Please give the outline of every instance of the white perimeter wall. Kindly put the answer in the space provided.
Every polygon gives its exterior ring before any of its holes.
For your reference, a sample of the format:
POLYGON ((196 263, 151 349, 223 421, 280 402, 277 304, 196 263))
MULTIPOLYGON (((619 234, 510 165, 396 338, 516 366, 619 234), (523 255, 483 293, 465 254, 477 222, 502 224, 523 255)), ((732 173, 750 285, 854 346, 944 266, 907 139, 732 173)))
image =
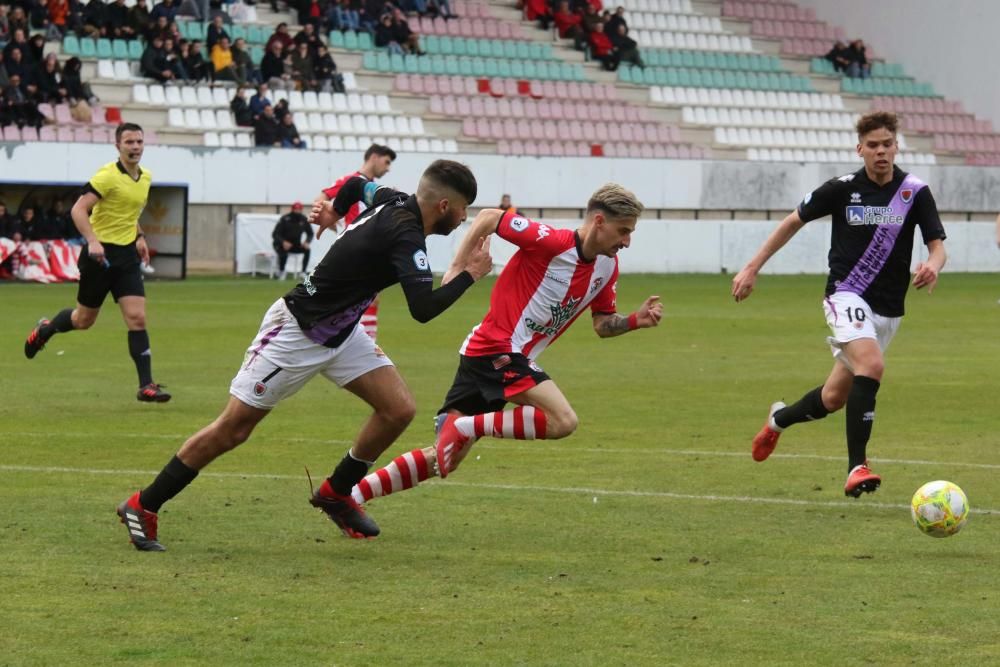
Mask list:
POLYGON ((892 62, 902 63, 908 75, 933 84, 935 91, 950 99, 962 101, 966 108, 981 118, 992 120, 995 128, 1000 129, 1000 76, 997 71, 1000 60, 1000 3, 996 0, 846 0, 796 0, 799 5, 814 8, 818 18, 845 28, 848 35, 859 37, 872 46, 877 56, 892 62))
MULTIPOLYGON (((583 208, 592 192, 608 181, 619 182, 635 192, 648 209, 791 211, 804 195, 826 180, 860 168, 860 162, 851 165, 754 163, 750 162, 507 157, 479 154, 448 156, 470 165, 480 184, 476 207, 497 206, 501 193, 511 193, 516 205, 533 208, 583 208)), ((155 146, 148 148, 142 162, 158 183, 188 183, 190 204, 287 205, 298 199, 308 201, 336 179, 360 166, 360 154, 278 149, 242 150, 155 146)), ((0 182, 48 182, 85 183, 100 165, 118 158, 113 146, 35 143, 31 144, 0 144, 0 182)), ((1000 210, 1000 168, 941 166, 918 168, 915 173, 929 183, 941 211, 995 213, 1000 210)), ((412 191, 433 155, 401 155, 384 182, 405 191, 412 191)))

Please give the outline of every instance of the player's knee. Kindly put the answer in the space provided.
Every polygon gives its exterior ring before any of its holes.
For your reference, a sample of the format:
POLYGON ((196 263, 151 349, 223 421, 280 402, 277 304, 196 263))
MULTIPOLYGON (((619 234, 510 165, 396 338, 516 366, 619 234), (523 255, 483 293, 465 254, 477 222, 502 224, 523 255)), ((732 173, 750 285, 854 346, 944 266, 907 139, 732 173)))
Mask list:
POLYGON ((855 366, 855 372, 856 376, 861 376, 868 377, 877 381, 881 381, 884 371, 884 361, 880 358, 855 366))
POLYGON ((146 319, 144 314, 139 314, 137 315, 130 315, 125 318, 127 328, 131 331, 140 331, 146 329, 146 319))
POLYGON ((577 429, 578 423, 578 418, 576 414, 572 409, 567 407, 565 410, 552 411, 548 416, 548 421, 546 429, 546 437, 550 439, 556 439, 566 437, 570 435, 577 429))
POLYGON ((91 328, 96 321, 97 317, 96 314, 74 312, 71 318, 72 320, 73 328, 77 330, 85 330, 91 328))
POLYGON ((397 401, 390 407, 381 411, 381 416, 388 421, 400 428, 406 428, 412 421, 416 414, 416 405, 414 399, 409 396, 404 400, 397 401))
POLYGON ((843 408, 846 403, 847 397, 847 392, 845 392, 824 388, 822 395, 822 402, 827 411, 831 413, 835 412, 843 408))

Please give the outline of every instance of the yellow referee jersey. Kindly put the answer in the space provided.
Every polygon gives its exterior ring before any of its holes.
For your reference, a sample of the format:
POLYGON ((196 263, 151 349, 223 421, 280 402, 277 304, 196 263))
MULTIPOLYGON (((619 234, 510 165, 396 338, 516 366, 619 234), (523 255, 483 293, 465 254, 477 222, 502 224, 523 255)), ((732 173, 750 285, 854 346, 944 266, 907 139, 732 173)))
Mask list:
POLYGON ((151 183, 151 175, 149 171, 140 168, 138 180, 134 180, 129 174, 119 160, 102 166, 88 183, 88 189, 99 196, 99 200, 91 212, 90 222, 99 242, 126 246, 136 240, 137 222, 146 204, 151 183))

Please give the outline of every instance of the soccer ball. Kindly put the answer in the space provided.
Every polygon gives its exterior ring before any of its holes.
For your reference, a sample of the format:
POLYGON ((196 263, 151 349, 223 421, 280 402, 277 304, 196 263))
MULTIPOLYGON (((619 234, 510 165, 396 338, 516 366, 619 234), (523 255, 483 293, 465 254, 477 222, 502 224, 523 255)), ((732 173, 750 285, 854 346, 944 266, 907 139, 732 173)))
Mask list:
POLYGON ((911 512, 914 523, 922 532, 933 537, 948 537, 960 531, 968 519, 969 507, 967 497, 960 487, 953 483, 941 480, 929 482, 918 489, 911 500, 911 512))

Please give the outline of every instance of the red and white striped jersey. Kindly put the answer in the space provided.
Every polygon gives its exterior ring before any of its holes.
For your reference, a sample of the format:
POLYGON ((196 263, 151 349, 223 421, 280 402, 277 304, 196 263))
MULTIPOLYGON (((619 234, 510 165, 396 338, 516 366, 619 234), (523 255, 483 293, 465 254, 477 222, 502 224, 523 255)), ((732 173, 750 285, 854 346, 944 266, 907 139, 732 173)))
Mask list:
POLYGON ((598 256, 591 262, 581 259, 579 238, 573 230, 555 229, 507 211, 501 217, 496 234, 520 248, 501 273, 492 291, 489 311, 481 323, 474 328, 461 347, 460 354, 468 356, 482 356, 515 352, 534 359, 571 324, 588 306, 594 313, 609 314, 616 312, 617 257, 598 256))
MULTIPOLYGON (((355 177, 368 178, 359 171, 345 175, 338 180, 332 185, 322 191, 331 201, 335 199, 342 186, 350 179, 355 177)), ((345 228, 351 224, 367 207, 361 200, 352 206, 344 217, 343 220, 345 228)))

